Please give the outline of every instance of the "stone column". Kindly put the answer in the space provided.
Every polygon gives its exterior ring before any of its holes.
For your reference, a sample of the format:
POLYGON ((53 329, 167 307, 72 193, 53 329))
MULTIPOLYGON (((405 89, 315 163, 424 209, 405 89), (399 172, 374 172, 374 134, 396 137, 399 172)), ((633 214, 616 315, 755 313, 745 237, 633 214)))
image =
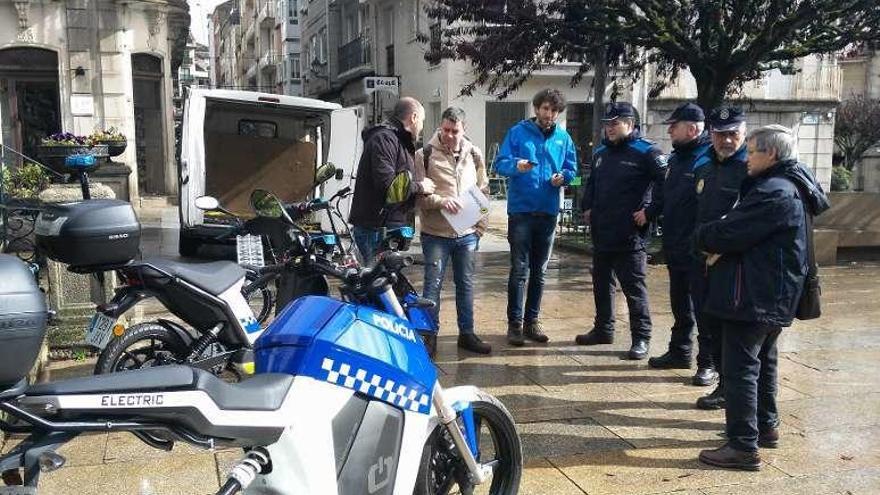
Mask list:
MULTIPOLYGON (((99 284, 95 275, 86 275, 69 272, 67 264, 47 260, 49 285, 48 298, 50 308, 57 313, 57 324, 49 328, 48 342, 51 349, 68 349, 82 345, 86 329, 95 310, 96 305, 107 301, 112 297, 116 285, 115 272, 104 272, 104 285, 99 284)), ((40 194, 40 199, 46 204, 82 201, 80 184, 54 184, 40 194)), ((111 188, 93 181, 90 185, 90 192, 93 199, 111 199, 116 198, 111 188)))

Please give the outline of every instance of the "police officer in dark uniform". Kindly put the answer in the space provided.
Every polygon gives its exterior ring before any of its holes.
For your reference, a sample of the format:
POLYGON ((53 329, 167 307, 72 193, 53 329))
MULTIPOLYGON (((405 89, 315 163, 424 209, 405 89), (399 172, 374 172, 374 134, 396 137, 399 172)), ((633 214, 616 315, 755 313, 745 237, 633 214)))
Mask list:
POLYGON ((649 358, 649 367, 663 369, 687 369, 691 368, 692 346, 692 334, 696 324, 690 291, 692 273, 695 263, 695 257, 691 239, 696 221, 697 197, 695 187, 694 161, 711 147, 704 129, 705 114, 697 104, 687 103, 678 107, 664 123, 669 124, 668 132, 672 141, 673 150, 669 156, 663 195, 663 247, 669 274, 669 291, 671 307, 674 319, 668 351, 661 356, 649 358))
POLYGON ((593 245, 593 260, 592 275, 596 312, 594 326, 589 332, 576 336, 576 343, 582 345, 609 344, 613 342, 614 325, 613 304, 616 275, 626 298, 630 316, 631 346, 628 355, 629 359, 643 359, 647 357, 652 326, 645 280, 647 259, 645 248, 647 243, 649 222, 659 216, 663 202, 663 183, 666 167, 666 158, 655 144, 641 137, 635 125, 635 110, 629 102, 618 102, 607 105, 603 120, 606 137, 594 153, 591 174, 587 180, 582 205, 586 222, 590 225, 593 245))
MULTIPOLYGON (((697 227, 720 218, 731 210, 738 198, 741 183, 747 177, 746 116, 740 108, 729 106, 721 106, 710 112, 708 119, 712 146, 694 162, 697 199, 697 227)), ((698 385, 710 385, 717 380, 718 385, 711 393, 698 399, 696 404, 699 409, 719 409, 725 407, 723 380, 721 376, 721 324, 719 320, 703 311, 704 303, 711 290, 722 290, 708 286, 708 278, 714 259, 698 252, 692 287, 692 298, 697 318, 699 350, 697 358, 698 370, 693 382, 698 385)))

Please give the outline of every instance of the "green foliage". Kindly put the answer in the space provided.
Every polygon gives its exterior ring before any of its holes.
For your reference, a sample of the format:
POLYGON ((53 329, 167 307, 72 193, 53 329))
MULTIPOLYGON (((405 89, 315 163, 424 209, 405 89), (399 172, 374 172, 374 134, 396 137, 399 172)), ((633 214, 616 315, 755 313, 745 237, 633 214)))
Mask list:
POLYGON ((30 199, 37 198, 39 193, 48 187, 50 181, 48 176, 44 170, 38 165, 33 163, 27 163, 20 167, 12 169, 7 167, 2 167, 3 177, 3 183, 4 195, 15 198, 24 199, 30 199))
POLYGON ((880 40, 880 10, 874 0, 482 0, 434 0, 426 10, 429 16, 441 26, 439 36, 432 33, 429 46, 426 58, 431 63, 444 59, 467 60, 473 68, 474 80, 462 87, 462 93, 469 94, 477 89, 504 97, 517 89, 536 72, 556 63, 571 61, 577 68, 571 83, 576 83, 597 65, 608 62, 610 78, 641 78, 649 65, 652 72, 650 94, 655 97, 686 68, 695 77, 699 103, 706 108, 712 108, 749 81, 760 78, 763 72, 774 69, 789 73, 796 69, 795 60, 812 54, 835 53, 857 44, 880 40))
POLYGON ((843 166, 835 166, 832 168, 831 185, 831 191, 846 191, 850 189, 852 176, 852 172, 843 166))

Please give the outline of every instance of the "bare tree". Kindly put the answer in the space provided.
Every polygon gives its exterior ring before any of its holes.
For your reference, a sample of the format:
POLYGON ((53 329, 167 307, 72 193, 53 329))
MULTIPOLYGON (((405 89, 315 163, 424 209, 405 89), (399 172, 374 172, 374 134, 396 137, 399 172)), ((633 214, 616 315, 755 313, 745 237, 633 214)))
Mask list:
POLYGON ((872 99, 862 96, 857 96, 842 103, 837 111, 834 132, 834 143, 843 156, 843 166, 851 172, 871 146, 880 145, 880 100, 872 99))

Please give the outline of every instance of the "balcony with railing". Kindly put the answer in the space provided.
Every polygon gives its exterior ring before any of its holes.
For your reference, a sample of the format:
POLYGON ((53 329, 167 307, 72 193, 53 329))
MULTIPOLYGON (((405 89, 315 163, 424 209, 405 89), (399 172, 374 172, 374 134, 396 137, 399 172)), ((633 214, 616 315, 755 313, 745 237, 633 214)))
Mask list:
POLYGON ((255 79, 258 68, 258 64, 254 63, 253 63, 248 66, 247 67, 245 73, 245 79, 248 80, 255 79))
POLYGON ((257 18, 257 23, 262 27, 273 27, 275 24, 275 20, 277 16, 277 3, 273 0, 264 0, 260 3, 257 18))
POLYGON ((277 52, 273 51, 265 51, 260 58, 259 63, 261 71, 262 70, 274 69, 279 62, 280 58, 278 56, 277 52))
POLYGON ((339 76, 343 76, 360 68, 365 67, 369 67, 372 63, 372 59, 371 38, 364 36, 360 36, 339 48, 338 53, 338 70, 339 76))

